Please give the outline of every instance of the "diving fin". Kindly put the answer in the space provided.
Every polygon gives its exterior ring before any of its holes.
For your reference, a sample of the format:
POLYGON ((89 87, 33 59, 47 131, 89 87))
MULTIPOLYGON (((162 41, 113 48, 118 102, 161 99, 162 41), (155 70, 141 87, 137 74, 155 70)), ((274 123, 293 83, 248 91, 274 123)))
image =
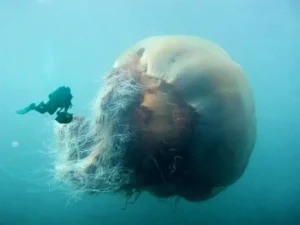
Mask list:
POLYGON ((31 104, 25 108, 20 110, 17 110, 16 113, 22 115, 23 115, 34 109, 35 109, 36 105, 33 103, 31 104))

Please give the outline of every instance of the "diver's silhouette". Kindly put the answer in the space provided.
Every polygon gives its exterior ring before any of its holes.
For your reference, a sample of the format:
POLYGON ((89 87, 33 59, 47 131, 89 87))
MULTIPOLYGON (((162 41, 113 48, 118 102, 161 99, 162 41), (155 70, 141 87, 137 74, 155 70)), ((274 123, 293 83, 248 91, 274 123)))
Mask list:
POLYGON ((65 86, 61 86, 54 91, 48 95, 49 100, 45 103, 43 101, 38 104, 32 103, 28 106, 23 109, 15 111, 22 116, 30 111, 34 110, 42 114, 47 113, 51 115, 53 115, 57 110, 57 116, 55 119, 57 122, 65 124, 65 123, 69 123, 73 120, 73 115, 67 112, 70 107, 71 109, 72 105, 71 101, 73 97, 70 88, 65 86), (63 112, 61 111, 64 110, 63 112))

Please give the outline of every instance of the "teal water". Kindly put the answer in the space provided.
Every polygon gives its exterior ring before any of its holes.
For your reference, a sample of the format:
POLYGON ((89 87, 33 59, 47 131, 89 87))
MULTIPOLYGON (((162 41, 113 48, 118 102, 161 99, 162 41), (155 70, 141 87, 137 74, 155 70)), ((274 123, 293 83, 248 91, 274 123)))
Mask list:
POLYGON ((151 224, 250 224, 300 224, 300 138, 298 128, 300 124, 300 79, 298 70, 300 59, 300 2, 296 0, 243 0, 214 0, 208 1, 158 0, 148 1, 126 0, 0 0, 0 145, 0 225, 58 224, 62 225, 151 224), (255 93, 258 123, 258 135, 257 144, 247 171, 239 181, 222 194, 206 202, 195 204, 180 201, 176 209, 173 204, 165 204, 145 194, 134 204, 128 206, 126 210, 121 210, 125 203, 122 198, 115 196, 84 196, 81 200, 69 202, 70 196, 51 182, 52 161, 49 157, 53 135, 50 116, 33 113, 25 116, 18 116, 14 111, 33 101, 37 102, 44 98, 56 87, 65 84, 71 86, 74 97, 72 110, 82 114, 89 115, 90 102, 101 85, 101 76, 110 69, 115 58, 126 48, 142 38, 162 34, 188 34, 197 35, 211 40, 222 46, 245 70, 255 93))

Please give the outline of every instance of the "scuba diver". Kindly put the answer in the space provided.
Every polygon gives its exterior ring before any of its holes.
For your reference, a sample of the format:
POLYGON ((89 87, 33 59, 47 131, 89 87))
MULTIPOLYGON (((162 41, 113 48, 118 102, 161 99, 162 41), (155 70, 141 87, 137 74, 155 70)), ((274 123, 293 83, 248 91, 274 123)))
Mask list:
POLYGON ((59 123, 64 124, 70 123, 71 122, 73 118, 73 114, 67 113, 68 109, 72 107, 72 105, 71 101, 73 97, 70 88, 65 86, 61 86, 54 91, 48 95, 49 100, 45 104, 42 100, 37 106, 35 103, 30 104, 30 105, 23 109, 19 110, 16 111, 17 114, 23 115, 29 112, 30 111, 34 110, 42 114, 47 113, 51 114, 52 115, 57 111, 55 120, 59 123))

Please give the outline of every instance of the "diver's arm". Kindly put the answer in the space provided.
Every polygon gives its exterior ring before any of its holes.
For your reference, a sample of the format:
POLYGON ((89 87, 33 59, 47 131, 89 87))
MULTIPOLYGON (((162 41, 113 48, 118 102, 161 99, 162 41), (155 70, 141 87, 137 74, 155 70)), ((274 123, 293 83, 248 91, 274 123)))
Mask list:
POLYGON ((59 113, 64 109, 65 113, 66 111, 67 110, 63 108, 58 108, 57 114, 58 113, 59 113))

